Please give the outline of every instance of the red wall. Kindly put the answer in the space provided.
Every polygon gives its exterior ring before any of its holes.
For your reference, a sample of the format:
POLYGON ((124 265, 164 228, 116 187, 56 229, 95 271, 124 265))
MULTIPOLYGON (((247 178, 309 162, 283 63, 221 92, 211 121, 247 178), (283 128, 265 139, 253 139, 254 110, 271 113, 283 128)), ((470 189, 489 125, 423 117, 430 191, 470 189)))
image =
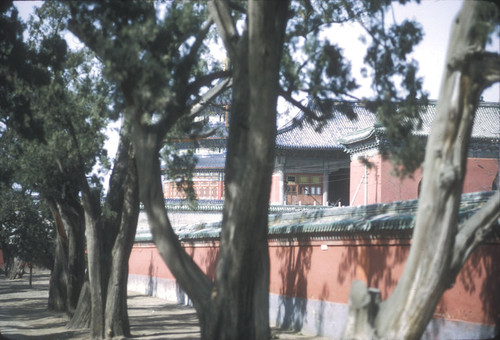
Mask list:
MULTIPOLYGON (((365 280, 369 286, 379 288, 384 299, 392 292, 402 272, 409 250, 409 242, 402 240, 315 241, 294 242, 285 240, 270 241, 269 250, 271 263, 270 278, 270 292, 274 294, 347 304, 350 286, 354 278, 365 280)), ((493 325, 500 320, 500 260, 500 243, 491 243, 482 246, 468 261, 458 276, 455 286, 445 293, 435 313, 435 317, 493 325)), ((174 279, 152 244, 135 244, 129 261, 130 273, 161 278, 174 279)), ((201 243, 184 245, 186 250, 207 274, 214 276, 218 246, 217 242, 201 243)))
MULTIPOLYGON (((380 155, 376 155, 369 158, 374 166, 366 171, 368 180, 367 189, 367 200, 366 204, 381 203, 387 203, 391 202, 418 198, 418 185, 422 178, 422 173, 420 169, 415 172, 411 178, 399 179, 392 174, 393 166, 388 160, 383 160, 380 155)), ((466 166, 466 175, 463 189, 463 193, 467 193, 491 190, 494 179, 498 170, 498 160, 494 159, 478 158, 468 158, 466 166)), ((365 186, 364 182, 359 184, 365 172, 365 165, 356 159, 351 162, 350 200, 351 202, 359 185, 359 189, 353 204, 354 205, 361 205, 365 204, 364 198, 365 192, 365 186)))

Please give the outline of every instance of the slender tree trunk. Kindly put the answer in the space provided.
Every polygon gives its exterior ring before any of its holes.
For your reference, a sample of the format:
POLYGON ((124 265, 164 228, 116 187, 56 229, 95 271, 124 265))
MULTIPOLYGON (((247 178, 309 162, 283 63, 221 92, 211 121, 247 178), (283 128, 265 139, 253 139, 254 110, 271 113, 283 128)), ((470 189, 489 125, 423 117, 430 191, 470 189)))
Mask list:
POLYGON ((100 215, 99 211, 99 202, 92 194, 89 187, 82 193, 85 213, 86 236, 87 242, 88 271, 90 290, 91 315, 90 317, 90 334, 91 338, 102 338, 104 335, 104 308, 105 298, 103 290, 102 259, 102 248, 101 244, 102 236, 99 219, 100 215))
MULTIPOLYGON (((159 253, 182 288, 192 300, 200 322, 202 337, 205 329, 204 325, 208 322, 208 318, 210 311, 210 299, 212 288, 212 284, 210 280, 196 264, 182 247, 175 233, 169 220, 165 209, 161 178, 161 171, 159 157, 159 146, 162 141, 157 131, 152 131, 138 121, 134 119, 132 133, 137 163, 137 169, 139 177, 139 186, 140 198, 144 205, 146 211, 151 232, 159 253)), ((128 113, 132 116, 141 116, 134 114, 128 113)), ((130 106, 128 110, 135 110, 130 106)))
POLYGON ((500 58, 484 52, 484 45, 487 39, 487 27, 498 12, 493 4, 466 1, 453 26, 448 50, 447 63, 432 129, 428 139, 424 167, 424 177, 410 253, 402 276, 393 294, 378 306, 376 301, 360 283, 353 285, 350 300, 351 304, 350 325, 344 334, 346 338, 373 338, 420 339, 444 291, 451 287, 461 266, 483 236, 500 215, 500 201, 498 194, 474 216, 462 225, 458 225, 458 213, 471 131, 481 92, 494 81, 499 81, 500 58), (466 238, 472 235, 469 242, 460 243, 462 237, 466 238), (466 225, 474 222, 469 231, 466 225))
POLYGON ((67 252, 68 259, 67 260, 67 309, 66 311, 68 315, 72 316, 77 306, 81 289, 85 279, 85 231, 83 210, 79 202, 75 198, 71 201, 58 203, 58 208, 64 227, 67 232, 67 241, 68 245, 67 252))

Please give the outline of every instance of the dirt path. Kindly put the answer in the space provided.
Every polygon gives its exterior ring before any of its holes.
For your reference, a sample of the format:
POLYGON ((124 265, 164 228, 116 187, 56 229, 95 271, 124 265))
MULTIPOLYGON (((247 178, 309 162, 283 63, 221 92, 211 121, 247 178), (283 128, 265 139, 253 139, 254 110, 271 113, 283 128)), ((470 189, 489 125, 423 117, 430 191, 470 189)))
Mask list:
MULTIPOLYGON (((80 330, 69 330, 64 327, 68 320, 65 315, 47 311, 49 273, 46 271, 34 272, 32 289, 30 288, 28 275, 18 280, 6 280, 4 276, 0 275, 0 340, 3 340, 2 336, 11 340, 20 339, 71 339, 75 340, 88 339, 88 331, 84 329, 80 330)), ((131 325, 132 339, 200 339, 198 321, 194 309, 160 299, 129 292, 128 298, 129 316, 131 325)), ((318 340, 327 338, 310 337, 299 334, 273 329, 273 339, 287 339, 318 340)))

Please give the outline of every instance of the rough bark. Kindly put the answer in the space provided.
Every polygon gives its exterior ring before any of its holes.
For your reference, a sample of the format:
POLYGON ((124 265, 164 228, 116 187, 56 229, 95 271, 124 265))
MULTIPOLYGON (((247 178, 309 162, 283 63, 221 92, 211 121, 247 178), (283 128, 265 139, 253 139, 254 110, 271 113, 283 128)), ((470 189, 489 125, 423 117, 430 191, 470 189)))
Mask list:
POLYGON ((139 212, 138 183, 134 158, 128 155, 131 151, 130 142, 126 135, 126 129, 122 129, 120 143, 112 174, 110 178, 110 187, 105 204, 105 209, 100 210, 100 203, 86 182, 83 182, 82 197, 85 213, 88 261, 88 271, 89 279, 84 292, 80 295, 77 310, 68 327, 75 328, 90 327, 90 337, 99 338, 118 336, 129 336, 130 332, 126 302, 127 296, 128 262, 135 234, 139 212))
POLYGON ((82 190, 82 197, 85 214, 86 238, 87 244, 88 271, 90 290, 90 301, 91 305, 90 322, 90 334, 91 338, 102 338, 104 334, 104 304, 105 298, 103 294, 103 282, 101 260, 102 262, 102 244, 101 246, 102 234, 99 225, 100 221, 99 202, 97 198, 93 194, 87 184, 87 188, 82 190))
POLYGON ((125 180, 126 188, 123 199, 123 205, 120 228, 114 242, 111 255, 112 260, 107 290, 105 313, 105 321, 106 337, 110 338, 116 336, 130 336, 130 329, 127 310, 127 291, 128 269, 128 261, 134 241, 139 213, 139 194, 137 172, 135 164, 135 158, 131 157, 128 163, 128 175, 125 180))
POLYGON ((55 222, 57 234, 56 249, 54 261, 54 266, 51 275, 49 291, 49 300, 48 305, 50 310, 60 311, 72 316, 77 306, 78 300, 83 283, 85 279, 85 258, 84 253, 85 241, 85 227, 83 221, 83 210, 78 200, 66 193, 66 199, 48 199, 55 222))
MULTIPOLYGON (((472 127, 481 92, 494 81, 498 81, 498 57, 484 52, 487 29, 497 14, 494 4, 466 1, 453 26, 448 49, 447 62, 432 129, 428 139, 423 173, 433 174, 424 177, 410 253, 402 276, 393 294, 381 304, 375 320, 366 327, 378 338, 416 339, 420 338, 432 316, 436 306, 445 290, 449 289, 458 274, 457 265, 461 266, 472 249, 469 242, 462 242, 460 230, 469 230, 468 235, 478 230, 487 231, 500 216, 500 201, 497 196, 479 213, 486 217, 469 219, 470 227, 459 228, 458 221, 459 205, 465 173, 465 166, 472 127), (485 73, 481 65, 487 59, 489 72, 494 68, 496 58, 496 76, 485 73), (464 247, 470 248, 464 253, 464 247)), ((343 336, 350 338, 356 335, 347 331, 343 336)), ((370 333, 365 333, 363 337, 370 338, 370 333)))
POLYGON ((73 315, 69 323, 65 326, 70 329, 76 329, 89 328, 90 326, 91 305, 90 300, 91 299, 90 288, 88 280, 84 282, 81 290, 79 298, 79 302, 77 307, 73 315))
POLYGON ((57 233, 53 270, 52 268, 49 284, 49 290, 48 309, 57 312, 67 312, 67 295, 68 291, 67 286, 68 275, 67 270, 67 263, 68 259, 67 250, 67 246, 61 238, 61 234, 57 233))
MULTIPOLYGON (((202 326, 202 334, 209 311, 209 307, 212 284, 208 278, 185 251, 182 247, 172 227, 165 210, 161 179, 161 173, 159 157, 159 148, 161 140, 158 132, 143 125, 138 120, 134 120, 132 136, 136 153, 140 197, 146 211, 151 232, 159 253, 180 285, 192 300, 202 326)), ((141 115, 132 114, 136 117, 141 115)))
POLYGON ((85 227, 83 221, 83 210, 80 203, 75 199, 71 199, 57 204, 59 215, 63 224, 67 239, 67 295, 67 304, 66 313, 71 316, 74 312, 77 306, 78 300, 83 283, 85 279, 85 227))
POLYGON ((222 227, 220 252, 217 266, 216 279, 213 297, 214 305, 208 335, 209 339, 266 339, 270 338, 268 309, 269 289, 269 256, 267 239, 268 221, 268 198, 270 194, 271 177, 274 166, 274 151, 276 131, 276 104, 278 88, 278 76, 288 5, 288 1, 280 2, 249 2, 248 7, 248 31, 238 38, 227 8, 220 2, 211 2, 211 11, 233 63, 233 89, 226 168, 226 188, 222 227))

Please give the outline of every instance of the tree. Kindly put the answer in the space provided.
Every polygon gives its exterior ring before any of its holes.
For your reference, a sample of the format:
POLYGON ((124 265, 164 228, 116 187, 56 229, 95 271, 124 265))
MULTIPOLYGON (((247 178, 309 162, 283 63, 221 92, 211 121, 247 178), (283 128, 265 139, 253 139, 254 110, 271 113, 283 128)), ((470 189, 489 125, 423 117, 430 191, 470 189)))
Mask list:
MULTIPOLYGON (((62 218, 58 229, 58 238, 50 288, 49 307, 62 311, 74 309, 83 279, 84 268, 83 253, 83 242, 77 242, 83 238, 83 225, 71 224, 75 219, 71 218, 78 211, 77 197, 70 177, 59 176, 56 162, 47 162, 51 157, 47 157, 51 146, 60 145, 61 140, 56 136, 47 142, 44 134, 48 128, 53 133, 53 125, 43 126, 46 116, 44 110, 47 106, 47 90, 50 86, 50 70, 60 70, 66 49, 61 40, 54 37, 38 40, 38 51, 28 46, 23 40, 24 25, 18 20, 17 11, 8 1, 2 8, 1 22, 2 26, 2 36, 0 49, 4 62, 0 70, 2 89, 0 97, 0 117, 3 128, 1 137, 4 147, 2 155, 3 159, 11 170, 12 177, 9 183, 17 183, 39 194, 49 202, 53 212, 59 209, 59 214, 62 218), (68 256, 68 250, 71 255, 80 252, 81 256, 68 256), (63 219, 66 224, 66 231, 62 225, 63 219), (58 51, 53 53, 53 48, 58 51)), ((56 157, 71 162, 62 149, 56 157)))
POLYGON ((71 326, 88 326, 91 305, 85 297, 86 289, 80 294, 84 279, 85 259, 84 227, 87 228, 88 267, 90 275, 100 274, 98 285, 90 288, 92 294, 99 302, 94 304, 99 312, 94 314, 99 319, 97 327, 103 336, 105 326, 109 336, 129 334, 129 329, 126 302, 126 288, 128 268, 128 259, 133 243, 139 208, 137 183, 134 158, 127 135, 127 127, 123 126, 120 146, 110 180, 109 192, 101 208, 102 185, 96 175, 89 176, 98 158, 105 165, 105 154, 102 146, 104 139, 102 131, 109 118, 117 117, 109 109, 109 87, 97 77, 96 65, 88 51, 68 51, 65 42, 60 36, 65 27, 63 8, 50 3, 37 10, 41 20, 30 22, 30 40, 26 45, 22 41, 22 26, 17 19, 17 12, 12 10, 9 24, 12 29, 7 31, 11 44, 2 45, 5 58, 9 62, 1 69, 6 91, 2 93, 2 122, 9 130, 0 137, 14 136, 17 142, 5 156, 16 159, 16 181, 25 184, 39 193, 51 206, 58 232, 56 255, 49 296, 49 307, 66 312, 73 317, 71 326), (25 73, 30 67, 39 73, 25 73), (37 81, 33 74, 40 76, 43 81, 37 81), (27 54, 29 58, 20 58, 20 54, 27 54), (10 98, 19 98, 16 102, 10 98))
POLYGON ((2 202, 0 210, 0 248, 2 249, 6 263, 5 275, 12 279, 22 277, 25 268, 27 264, 47 268, 51 268, 53 259, 54 228, 48 216, 50 214, 47 207, 40 200, 21 188, 14 189, 11 183, 0 183, 0 201, 2 202))
POLYGON ((267 310, 268 278, 267 237, 267 199, 255 207, 257 197, 269 196, 269 183, 273 165, 273 146, 262 151, 251 144, 262 140, 266 145, 275 138, 275 111, 278 73, 281 50, 273 48, 282 43, 286 20, 287 4, 274 2, 264 5, 254 2, 249 8, 249 27, 236 45, 229 45, 241 60, 235 69, 233 99, 234 125, 238 130, 232 133, 234 140, 246 151, 253 150, 253 155, 245 163, 250 166, 248 182, 241 182, 239 171, 243 169, 244 164, 236 165, 246 157, 238 150, 232 151, 236 169, 230 173, 238 192, 252 186, 256 192, 250 196, 252 204, 237 201, 243 197, 239 194, 229 194, 226 212, 227 236, 221 247, 220 270, 214 285, 181 247, 167 217, 163 201, 159 154, 165 134, 181 116, 191 114, 191 98, 197 96, 200 87, 221 76, 221 71, 200 77, 197 73, 198 61, 197 56, 212 22, 201 21, 206 15, 204 7, 191 3, 168 3, 164 21, 156 24, 155 12, 151 4, 137 3, 131 6, 97 4, 73 6, 70 27, 75 34, 99 55, 107 66, 106 73, 120 88, 123 94, 126 114, 132 125, 132 136, 137 155, 141 197, 146 210, 154 238, 161 255, 193 302, 198 314, 204 338, 233 338, 238 336, 250 338, 269 338, 267 310), (234 216, 250 206, 254 206, 256 214, 242 226, 234 216), (262 94, 261 107, 245 108, 249 98, 262 94), (260 77, 250 77, 252 84, 248 83, 247 76, 263 72, 259 67, 269 70, 266 84, 260 77), (259 245, 255 248, 245 241, 245 235, 251 235, 259 245), (99 20, 106 30, 95 30, 93 20, 99 20), (249 90, 262 85, 262 92, 251 93, 249 90), (262 186, 253 186, 250 178, 258 179, 262 186), (237 242, 229 236, 240 229, 237 242), (183 52, 184 43, 194 37, 183 52), (234 265, 230 265, 233 256, 237 256, 234 265), (149 27, 146 37, 143 27, 149 27), (250 132, 243 131, 250 126, 250 132), (238 137, 238 132, 246 132, 238 137))
POLYGON ((482 242, 500 216, 500 194, 496 193, 484 206, 466 221, 458 223, 458 210, 465 172, 465 165, 474 117, 482 91, 494 83, 500 81, 500 57, 497 53, 485 52, 485 45, 490 34, 498 28, 499 18, 498 8, 492 3, 466 1, 456 19, 453 23, 436 115, 428 140, 423 168, 425 172, 410 253, 402 276, 395 290, 387 300, 379 303, 376 296, 372 298, 364 285, 359 282, 354 282, 350 296, 351 306, 348 324, 344 334, 345 338, 420 338, 432 316, 436 306, 445 290, 452 286, 461 268, 469 256, 482 242))
MULTIPOLYGON (((398 30, 396 25, 387 35, 382 21, 371 20, 370 15, 388 7, 386 2, 369 3, 345 2, 328 6, 320 2, 296 1, 289 10, 287 2, 251 2, 247 5, 226 1, 214 1, 210 6, 210 19, 203 4, 166 2, 164 13, 158 14, 152 3, 131 3, 126 5, 105 2, 68 4, 71 11, 70 30, 98 55, 105 65, 104 73, 120 92, 125 114, 132 127, 132 140, 136 150, 141 199, 145 206, 154 240, 161 255, 181 286, 191 298, 199 316, 203 338, 269 338, 268 302, 267 210, 274 149, 276 97, 278 93, 320 122, 329 117, 335 99, 344 99, 357 85, 349 74, 349 65, 345 63, 340 49, 315 38, 325 21, 325 14, 333 17, 326 19, 326 25, 364 18, 374 37, 393 38, 385 51, 376 46, 371 50, 372 60, 391 60, 393 67, 384 67, 385 76, 376 86, 389 96, 394 95, 394 86, 387 85, 389 80, 402 74, 408 89, 408 98, 414 101, 420 93, 414 65, 406 67, 405 61, 415 40, 408 39, 409 32, 419 32, 414 23, 404 22, 404 29, 398 30), (205 103, 228 84, 222 81, 203 94, 199 90, 230 74, 234 85, 230 122, 230 146, 227 160, 226 191, 220 253, 215 281, 211 281, 183 250, 173 230, 164 207, 159 156, 165 135, 182 117, 192 118, 197 114, 196 103, 205 103), (206 67, 200 67, 200 57, 213 19, 216 23, 232 62, 229 73, 212 68, 205 74, 206 67), (324 115, 320 115, 293 97, 293 93, 305 91, 318 98, 324 115), (283 55, 284 68, 279 85, 280 58, 283 51, 286 23, 293 16, 286 38, 287 51, 283 55), (294 52, 305 41, 305 55, 312 61, 293 60, 294 52), (235 23, 241 19, 240 31, 235 23), (390 47, 395 47, 394 57, 390 47)), ((355 115, 346 108, 346 114, 355 115)))

